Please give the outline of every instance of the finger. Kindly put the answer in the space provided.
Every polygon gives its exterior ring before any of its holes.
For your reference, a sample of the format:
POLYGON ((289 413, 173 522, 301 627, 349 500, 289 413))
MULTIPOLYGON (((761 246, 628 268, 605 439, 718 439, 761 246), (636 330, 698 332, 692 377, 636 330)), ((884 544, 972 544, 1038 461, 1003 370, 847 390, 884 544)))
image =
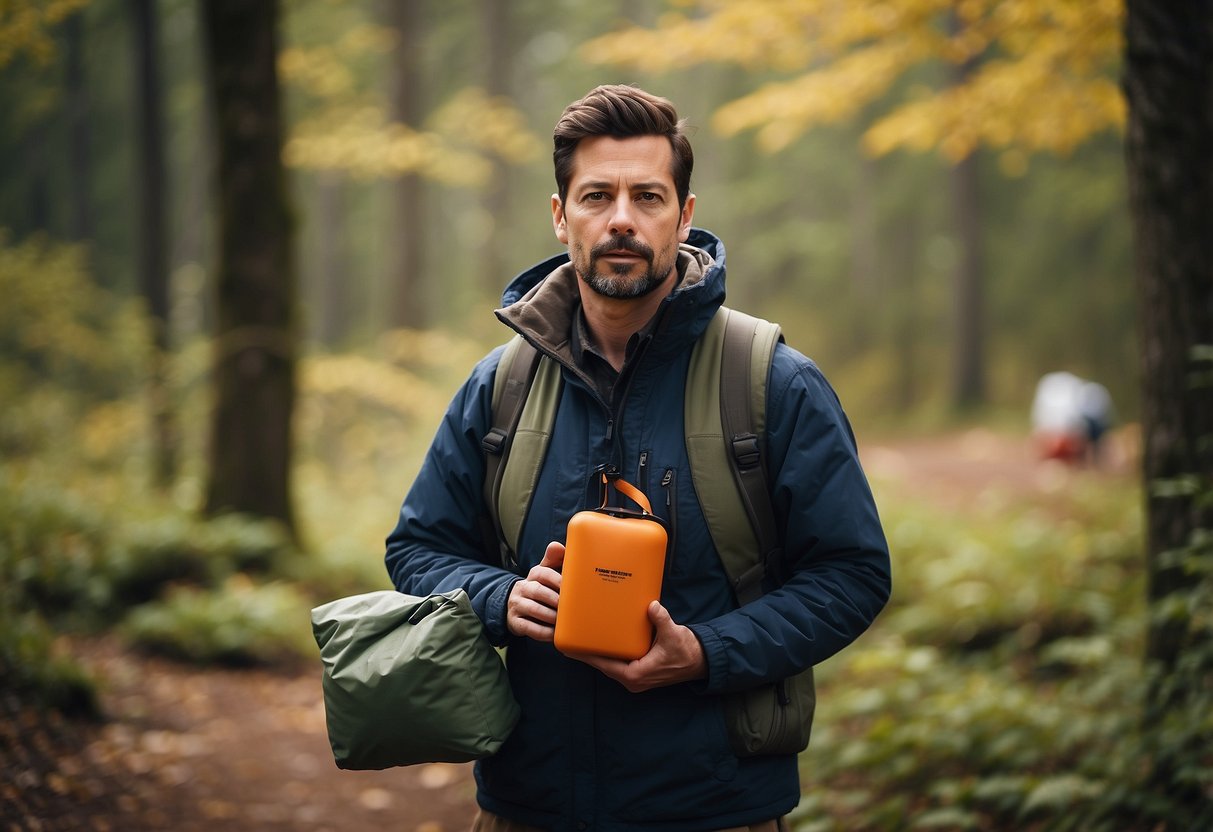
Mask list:
POLYGON ((552 541, 548 545, 539 566, 548 568, 559 571, 562 567, 565 554, 565 549, 564 545, 556 541, 552 541))
POLYGON ((536 641, 545 642, 552 642, 554 637, 554 628, 550 626, 544 625, 529 619, 522 618, 518 620, 514 631, 516 635, 522 636, 536 641))
POLYGON ((530 570, 525 581, 521 582, 520 593, 522 597, 531 598, 554 608, 558 605, 561 582, 561 574, 546 567, 535 566, 530 570))
POLYGON ((507 626, 511 633, 542 641, 552 642, 554 633, 555 614, 549 608, 526 599, 522 599, 512 605, 507 614, 507 626))
POLYGON ((520 617, 550 626, 554 625, 557 617, 555 609, 539 600, 529 599, 522 599, 517 606, 517 612, 520 617))

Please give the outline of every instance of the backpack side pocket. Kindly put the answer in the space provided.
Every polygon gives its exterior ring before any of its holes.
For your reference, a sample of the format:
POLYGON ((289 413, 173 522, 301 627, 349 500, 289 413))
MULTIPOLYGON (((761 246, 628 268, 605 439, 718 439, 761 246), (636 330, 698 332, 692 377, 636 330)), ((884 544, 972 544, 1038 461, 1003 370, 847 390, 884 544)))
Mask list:
POLYGON ((813 670, 810 668, 801 673, 778 682, 728 695, 725 702, 725 722, 731 747, 738 757, 797 754, 806 749, 809 743, 816 700, 813 670))

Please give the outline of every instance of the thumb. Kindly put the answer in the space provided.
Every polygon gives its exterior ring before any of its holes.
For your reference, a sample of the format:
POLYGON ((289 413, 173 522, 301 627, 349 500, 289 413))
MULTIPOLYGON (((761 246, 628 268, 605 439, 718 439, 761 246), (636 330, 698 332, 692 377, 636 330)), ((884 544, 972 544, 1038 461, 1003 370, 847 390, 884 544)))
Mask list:
POLYGON ((654 628, 659 631, 674 624, 673 620, 666 608, 658 601, 652 601, 647 609, 647 613, 650 621, 654 628))
POLYGON ((565 546, 559 542, 553 541, 548 544, 539 566, 546 567, 559 571, 562 566, 565 553, 565 546))

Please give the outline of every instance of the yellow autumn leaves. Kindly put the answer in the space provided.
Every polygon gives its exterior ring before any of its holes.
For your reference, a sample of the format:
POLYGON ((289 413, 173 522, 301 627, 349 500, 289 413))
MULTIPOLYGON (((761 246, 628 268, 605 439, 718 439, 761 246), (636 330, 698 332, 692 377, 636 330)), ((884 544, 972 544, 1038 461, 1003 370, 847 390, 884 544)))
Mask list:
POLYGON ((56 49, 53 31, 56 26, 88 4, 88 0, 0 0, 0 67, 4 67, 20 55, 25 54, 38 64, 46 64, 54 57, 56 49))
POLYGON ((339 170, 365 180, 415 173, 446 184, 473 187, 484 183, 491 175, 494 158, 510 163, 524 163, 537 157, 542 144, 529 129, 523 117, 507 98, 489 96, 479 87, 467 87, 452 96, 420 126, 391 121, 378 100, 361 93, 347 63, 369 52, 386 53, 396 46, 396 34, 388 28, 367 25, 352 30, 333 44, 309 48, 295 47, 283 50, 278 63, 284 82, 310 98, 314 105, 293 125, 283 153, 287 165, 300 168, 339 170))
POLYGON ((870 113, 863 147, 876 156, 898 149, 936 150, 951 161, 963 159, 981 145, 1001 151, 1004 168, 1014 174, 1028 154, 1039 151, 1066 154, 1095 133, 1123 126, 1126 109, 1115 76, 1122 48, 1123 0, 670 0, 674 11, 662 16, 653 28, 629 27, 586 43, 581 54, 589 61, 662 72, 710 63, 724 63, 775 76, 752 92, 722 106, 714 115, 712 126, 726 136, 753 129, 761 149, 778 151, 815 126, 842 122, 870 113))

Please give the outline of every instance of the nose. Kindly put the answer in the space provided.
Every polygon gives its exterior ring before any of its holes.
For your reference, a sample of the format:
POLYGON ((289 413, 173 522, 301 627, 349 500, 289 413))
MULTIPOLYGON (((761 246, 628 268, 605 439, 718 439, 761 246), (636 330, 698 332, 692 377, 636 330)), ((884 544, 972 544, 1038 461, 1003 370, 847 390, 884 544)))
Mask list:
POLYGON ((615 199, 612 204, 613 210, 610 219, 609 231, 613 236, 634 236, 636 232, 635 223, 632 211, 633 205, 631 199, 615 199))

